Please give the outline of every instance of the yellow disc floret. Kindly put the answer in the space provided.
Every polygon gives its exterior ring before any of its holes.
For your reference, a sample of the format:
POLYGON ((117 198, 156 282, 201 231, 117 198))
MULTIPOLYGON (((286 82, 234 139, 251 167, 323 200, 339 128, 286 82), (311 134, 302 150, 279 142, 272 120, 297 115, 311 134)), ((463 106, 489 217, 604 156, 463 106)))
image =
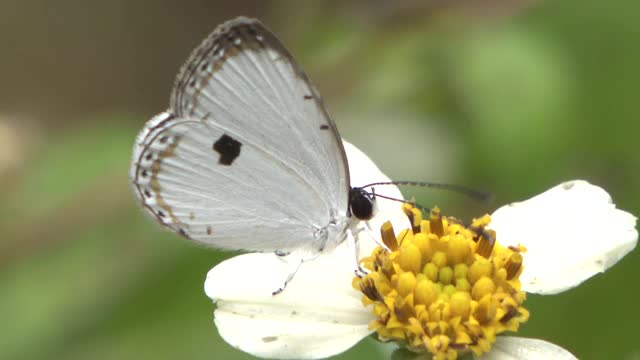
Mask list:
POLYGON ((382 341, 396 341, 411 351, 432 353, 434 359, 455 359, 460 355, 472 352, 477 355, 487 352, 496 340, 496 335, 506 331, 516 331, 520 324, 528 320, 529 312, 521 306, 527 295, 521 289, 519 277, 523 268, 522 252, 526 251, 524 247, 502 247, 497 243, 495 231, 485 229, 491 220, 489 215, 476 219, 468 226, 453 218, 441 217, 439 209, 433 208, 429 220, 423 220, 421 211, 409 205, 405 205, 404 209, 412 224, 412 228, 401 232, 397 238, 390 223, 385 223, 381 229, 382 238, 390 253, 379 247, 370 256, 362 260, 364 266, 371 272, 364 277, 354 279, 353 287, 362 292, 364 306, 370 305, 376 318, 370 325, 382 341))

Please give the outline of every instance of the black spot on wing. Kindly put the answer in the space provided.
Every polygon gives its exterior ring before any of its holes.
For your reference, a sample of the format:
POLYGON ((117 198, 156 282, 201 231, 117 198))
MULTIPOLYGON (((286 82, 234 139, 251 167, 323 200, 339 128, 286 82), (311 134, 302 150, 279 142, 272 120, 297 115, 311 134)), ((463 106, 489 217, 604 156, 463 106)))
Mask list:
POLYGON ((328 130, 329 128, 330 127, 326 124, 322 124, 320 127, 321 130, 328 130))
POLYGON ((220 156, 219 161, 220 164, 228 166, 238 157, 240 153, 241 143, 230 136, 224 133, 213 145, 213 150, 217 152, 220 156))
POLYGON ((310 100, 313 99, 313 96, 309 95, 304 95, 304 99, 306 100, 310 100))

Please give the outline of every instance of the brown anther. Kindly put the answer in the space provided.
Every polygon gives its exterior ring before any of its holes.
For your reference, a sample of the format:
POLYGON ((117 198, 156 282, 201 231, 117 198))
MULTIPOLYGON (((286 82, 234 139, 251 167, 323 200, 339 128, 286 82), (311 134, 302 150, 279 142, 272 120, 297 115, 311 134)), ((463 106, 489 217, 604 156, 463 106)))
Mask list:
POLYGON ((468 344, 456 343, 451 343, 450 342, 449 347, 458 351, 461 351, 468 350, 469 347, 468 344))
POLYGON ((442 219, 439 208, 435 207, 431 212, 429 221, 430 223, 430 229, 432 233, 440 237, 444 235, 444 226, 442 220, 442 219))
POLYGON ((400 322, 406 322, 414 315, 413 308, 401 297, 397 297, 395 300, 394 309, 394 313, 400 322))
POLYGON ((360 284, 360 288, 363 294, 367 296, 369 299, 373 301, 384 302, 384 299, 377 289, 373 280, 369 278, 367 278, 360 284))
POLYGON ((504 314, 500 320, 500 322, 505 323, 512 319, 519 314, 518 310, 515 308, 509 308, 505 314, 504 314))
POLYGON ((381 227, 381 238, 384 244, 392 251, 398 250, 398 242, 392 225, 390 221, 386 221, 381 227))
POLYGON ((518 273, 522 266, 523 260, 522 256, 519 252, 515 252, 511 254, 511 255, 504 266, 507 272, 507 279, 512 280, 518 273))
POLYGON ((414 208, 412 203, 405 203, 404 205, 403 203, 402 209, 405 214, 409 219, 412 224, 413 222, 413 213, 412 209, 414 208))
POLYGON ((421 231, 422 213, 421 211, 414 207, 405 206, 403 209, 411 224, 413 233, 416 234, 420 232, 421 231))
POLYGON ((485 258, 489 258, 493 250, 495 243, 495 238, 494 234, 490 231, 483 229, 479 236, 478 244, 477 246, 476 253, 485 258))
POLYGON ((385 250, 380 250, 377 254, 374 261, 374 266, 378 266, 377 267, 376 271, 380 271, 384 275, 389 278, 395 274, 395 271, 392 263, 389 259, 388 254, 385 250))
POLYGON ((480 324, 484 324, 490 322, 495 316, 497 309, 495 302, 491 301, 487 302, 482 303, 482 301, 476 309, 474 316, 480 324))
POLYGON ((508 249, 514 252, 520 253, 518 252, 520 252, 520 248, 516 247, 517 246, 510 245, 509 247, 508 245, 508 249))
MULTIPOLYGON (((379 256, 375 256, 373 263, 373 270, 377 272, 381 268, 383 264, 384 258, 383 258, 379 256)), ((385 251, 381 249, 380 251, 385 251)))
POLYGON ((381 325, 386 326, 388 322, 391 317, 391 313, 387 309, 378 319, 378 323, 383 324, 381 325))
POLYGON ((475 220, 474 219, 474 224, 470 225, 468 228, 473 234, 473 239, 476 243, 477 242, 484 231, 485 231, 484 226, 479 226, 475 224, 475 220))

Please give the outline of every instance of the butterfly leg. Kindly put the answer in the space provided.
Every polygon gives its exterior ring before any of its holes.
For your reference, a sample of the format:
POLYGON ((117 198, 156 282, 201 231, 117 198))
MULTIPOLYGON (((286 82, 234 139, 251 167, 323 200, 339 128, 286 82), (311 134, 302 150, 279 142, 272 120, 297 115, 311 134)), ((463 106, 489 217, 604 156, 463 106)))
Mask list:
POLYGON ((355 262, 354 267, 355 276, 362 277, 369 273, 360 266, 359 259, 358 234, 363 231, 367 233, 375 243, 387 252, 391 252, 387 245, 380 239, 376 236, 369 222, 365 220, 364 226, 360 226, 352 230, 350 228, 347 232, 347 240, 350 250, 354 255, 355 262))
POLYGON ((304 262, 312 260, 316 258, 320 255, 320 252, 315 253, 310 255, 307 251, 302 252, 300 251, 292 252, 288 253, 280 251, 276 251, 275 254, 280 259, 285 262, 288 266, 288 274, 282 286, 272 292, 273 296, 277 295, 283 292, 286 288, 288 284, 294 277, 297 273, 301 266, 304 262))
POLYGON ((387 252, 391 252, 391 251, 387 245, 382 241, 381 237, 376 236, 369 222, 365 220, 364 224, 366 225, 360 229, 364 231, 365 231, 377 245, 384 249, 387 252))
POLYGON ((347 233, 347 245, 351 253, 352 251, 354 262, 353 267, 355 276, 362 278, 368 274, 366 270, 360 266, 360 262, 358 240, 357 235, 361 229, 357 229, 354 231, 348 228, 347 233))

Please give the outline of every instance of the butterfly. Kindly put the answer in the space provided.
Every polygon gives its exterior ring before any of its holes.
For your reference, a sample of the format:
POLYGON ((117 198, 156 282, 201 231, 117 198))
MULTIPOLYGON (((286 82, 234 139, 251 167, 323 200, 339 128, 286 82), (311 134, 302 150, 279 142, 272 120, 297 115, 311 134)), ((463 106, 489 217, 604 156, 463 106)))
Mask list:
POLYGON ((161 224, 190 240, 217 248, 231 250, 272 251, 282 255, 303 249, 308 260, 348 239, 353 242, 353 232, 358 223, 372 218, 375 207, 375 194, 362 187, 351 188, 348 164, 341 137, 316 88, 277 37, 258 20, 240 17, 219 25, 192 53, 178 74, 171 94, 169 108, 150 119, 136 137, 130 171, 133 192, 147 212, 161 224))

